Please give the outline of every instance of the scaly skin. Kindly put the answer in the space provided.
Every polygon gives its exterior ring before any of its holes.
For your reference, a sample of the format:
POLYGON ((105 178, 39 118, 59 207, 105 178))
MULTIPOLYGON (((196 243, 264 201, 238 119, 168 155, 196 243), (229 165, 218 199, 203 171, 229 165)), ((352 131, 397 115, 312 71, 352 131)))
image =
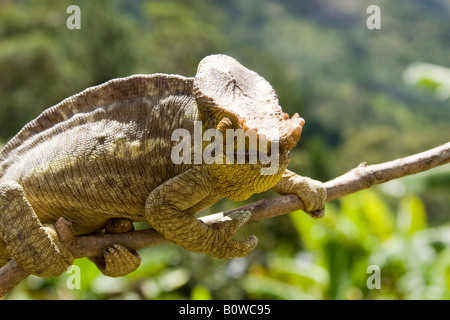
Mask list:
MULTIPOLYGON (((212 255, 219 258, 232 258, 246 256, 256 245, 257 239, 253 236, 244 241, 232 240, 233 236, 250 217, 248 212, 241 212, 215 226, 207 226, 195 218, 194 214, 225 197, 235 200, 243 200, 254 194, 271 188, 282 194, 295 193, 304 201, 309 212, 321 212, 326 196, 323 184, 287 171, 289 152, 297 143, 304 121, 296 115, 291 118, 282 112, 273 90, 265 80, 228 56, 216 55, 203 59, 195 78, 159 74, 147 76, 140 75, 114 80, 102 85, 88 89, 47 110, 18 133, 5 147, 0 154, 0 266, 12 258, 28 272, 43 277, 57 276, 73 263, 73 257, 59 239, 53 225, 59 217, 72 221, 76 235, 103 230, 112 219, 125 219, 133 221, 147 221, 166 238, 189 250, 212 255), (175 164, 170 154, 177 142, 170 139, 174 130, 182 128, 195 135, 194 121, 202 121, 201 132, 214 128, 227 135, 226 129, 238 129, 257 135, 258 139, 267 138, 267 146, 280 144, 276 170, 268 175, 261 174, 261 169, 269 165, 260 163, 246 164, 226 163, 226 153, 216 154, 224 160, 222 164, 189 163, 175 164)), ((104 257, 91 257, 103 273, 110 276, 121 276, 135 270, 140 262, 139 256, 119 244, 105 249, 104 257)), ((246 153, 252 151, 248 142, 245 148, 246 153)), ((202 151, 208 144, 203 142, 202 151)))

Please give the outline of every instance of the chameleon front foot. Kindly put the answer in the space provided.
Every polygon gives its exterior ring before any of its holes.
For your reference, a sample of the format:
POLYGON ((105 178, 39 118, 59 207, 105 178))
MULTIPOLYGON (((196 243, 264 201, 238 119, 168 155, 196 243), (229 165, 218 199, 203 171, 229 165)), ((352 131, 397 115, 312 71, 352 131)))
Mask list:
POLYGON ((205 247, 210 251, 209 253, 217 258, 224 259, 239 258, 248 255, 256 246, 259 240, 254 236, 249 236, 246 240, 242 241, 231 239, 251 217, 251 213, 248 211, 238 211, 223 218, 211 226, 216 233, 215 241, 209 241, 205 242, 205 247))
POLYGON ((305 212, 314 218, 322 218, 324 215, 325 204, 327 200, 327 191, 325 186, 322 182, 306 177, 299 176, 295 173, 288 170, 285 170, 281 179, 272 189, 274 191, 280 194, 295 194, 305 203, 305 212))
POLYGON ((324 216, 325 211, 323 207, 322 209, 310 212, 307 212, 307 214, 309 214, 312 218, 316 219, 323 218, 324 216))

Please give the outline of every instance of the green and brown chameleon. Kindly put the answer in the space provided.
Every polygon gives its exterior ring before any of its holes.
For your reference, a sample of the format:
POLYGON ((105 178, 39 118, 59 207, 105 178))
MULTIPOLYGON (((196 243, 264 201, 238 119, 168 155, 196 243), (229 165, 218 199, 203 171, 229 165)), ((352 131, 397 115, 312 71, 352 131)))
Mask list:
MULTIPOLYGON (((61 275, 73 262, 73 256, 58 237, 54 224, 62 216, 73 223, 75 234, 86 234, 103 230, 108 222, 118 218, 133 221, 146 221, 167 239, 188 250, 208 254, 220 258, 232 258, 246 256, 257 244, 257 238, 252 236, 243 241, 231 239, 250 217, 249 212, 240 212, 218 224, 208 226, 194 217, 196 213, 225 197, 234 200, 244 200, 256 193, 271 189, 281 194, 297 194, 304 202, 309 213, 317 216, 323 213, 326 191, 322 183, 296 174, 287 170, 290 150, 295 147, 300 137, 304 120, 296 114, 291 118, 280 108, 275 92, 269 83, 256 73, 244 67, 232 58, 225 55, 213 55, 202 59, 195 78, 164 74, 138 75, 112 80, 104 84, 87 89, 46 110, 11 139, 0 153, 0 267, 13 258, 27 272, 43 277, 61 275), (261 169, 270 164, 254 163, 236 164, 224 154, 222 163, 174 163, 171 158, 172 150, 177 143, 172 136, 174 130, 182 128, 194 136, 194 122, 200 122, 202 133, 214 127, 226 136, 229 129, 251 130, 258 139, 277 146, 277 170, 271 174, 261 174, 261 169)), ((140 264, 139 255, 118 244, 105 250, 104 257, 91 257, 103 273, 110 276, 121 276, 135 270, 140 264)), ((249 154, 250 145, 246 143, 244 151, 249 154)), ((201 151, 207 146, 202 141, 201 151)))

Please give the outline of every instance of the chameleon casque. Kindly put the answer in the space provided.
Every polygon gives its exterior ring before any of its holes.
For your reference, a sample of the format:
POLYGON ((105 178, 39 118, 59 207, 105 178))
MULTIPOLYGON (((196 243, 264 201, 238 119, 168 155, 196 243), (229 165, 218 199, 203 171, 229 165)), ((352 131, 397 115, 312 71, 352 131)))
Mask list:
MULTIPOLYGON (((13 258, 28 273, 43 277, 57 276, 66 270, 75 259, 59 238, 54 224, 61 216, 72 222, 75 234, 87 234, 104 230, 110 220, 121 219, 128 221, 146 221, 167 239, 188 250, 208 254, 220 258, 232 258, 246 256, 257 244, 257 237, 251 236, 244 241, 233 240, 233 236, 250 218, 250 212, 240 212, 222 222, 208 226, 194 217, 196 213, 225 197, 234 200, 244 200, 256 193, 271 189, 281 194, 296 194, 304 201, 307 210, 312 216, 322 215, 327 192, 321 182, 300 176, 286 169, 289 162, 289 151, 295 147, 300 137, 304 120, 296 114, 290 118, 280 107, 274 90, 266 80, 227 55, 212 55, 203 59, 194 78, 163 74, 137 75, 114 80, 85 90, 46 110, 9 141, 0 153, 0 267, 13 258), (260 141, 263 136, 267 144, 278 143, 277 170, 271 174, 261 174, 262 163, 188 163, 173 164, 170 152, 178 142, 171 139, 172 131, 182 128, 194 135, 194 121, 201 121, 202 132, 214 127, 226 136, 228 129, 252 130, 260 141)), ((135 270, 140 264, 139 255, 118 244, 104 250, 104 256, 90 258, 106 276, 122 276, 135 270)), ((244 152, 250 152, 247 141, 244 152)))

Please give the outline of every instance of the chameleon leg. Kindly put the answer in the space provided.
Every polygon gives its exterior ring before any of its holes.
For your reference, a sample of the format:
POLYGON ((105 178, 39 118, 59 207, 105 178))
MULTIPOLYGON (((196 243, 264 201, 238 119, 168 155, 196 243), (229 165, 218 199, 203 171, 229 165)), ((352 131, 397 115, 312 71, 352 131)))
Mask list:
POLYGON ((1 267, 7 263, 9 259, 8 257, 8 253, 6 249, 6 246, 0 235, 0 267, 1 267))
POLYGON ((22 268, 35 275, 42 277, 48 277, 57 276, 66 270, 73 262, 73 257, 69 250, 62 244, 53 225, 42 225, 28 201, 27 201, 22 188, 19 184, 13 181, 5 181, 0 184, 0 231, 9 257, 14 259, 22 268))
POLYGON ((232 240, 233 235, 251 218, 249 212, 240 212, 217 224, 209 226, 200 221, 193 216, 189 209, 195 206, 213 193, 213 188, 207 172, 195 167, 164 183, 152 191, 147 199, 145 214, 149 223, 167 239, 188 250, 208 254, 222 259, 246 256, 257 245, 257 239, 253 236, 244 241, 232 240))
MULTIPOLYGON (((103 256, 91 257, 88 259, 95 263, 99 270, 105 275, 111 277, 120 277, 135 271, 139 266, 141 262, 141 259, 139 255, 136 251, 132 251, 119 244, 114 244, 105 250, 103 256)), ((134 227, 131 221, 127 219, 112 219, 107 222, 105 229, 105 233, 121 233, 133 231, 134 227)))
POLYGON ((315 218, 320 218, 324 216, 324 210, 327 194, 325 186, 322 182, 307 177, 303 177, 289 170, 285 170, 280 181, 271 189, 280 194, 296 194, 304 203, 306 207, 306 212, 315 218))

